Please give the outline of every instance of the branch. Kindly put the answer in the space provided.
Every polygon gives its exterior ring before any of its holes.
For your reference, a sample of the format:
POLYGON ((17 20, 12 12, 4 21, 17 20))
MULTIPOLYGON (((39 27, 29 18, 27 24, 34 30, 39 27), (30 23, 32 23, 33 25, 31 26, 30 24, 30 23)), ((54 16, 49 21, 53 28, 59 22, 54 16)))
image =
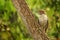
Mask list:
POLYGON ((12 0, 13 3, 21 17, 22 17, 23 21, 25 24, 30 33, 34 39, 35 40, 49 40, 49 39, 46 35, 43 30, 38 23, 38 22, 35 18, 35 17, 32 13, 30 9, 28 7, 25 1, 26 0, 12 0))

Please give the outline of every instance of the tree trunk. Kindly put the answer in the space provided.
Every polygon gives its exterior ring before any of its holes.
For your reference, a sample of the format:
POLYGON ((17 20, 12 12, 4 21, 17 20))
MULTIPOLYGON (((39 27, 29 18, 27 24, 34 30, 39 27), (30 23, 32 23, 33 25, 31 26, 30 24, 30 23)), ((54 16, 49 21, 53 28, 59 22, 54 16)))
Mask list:
POLYGON ((13 3, 21 17, 22 17, 23 21, 25 24, 30 33, 34 40, 49 40, 49 39, 46 35, 43 30, 38 23, 38 22, 35 18, 35 17, 31 12, 28 7, 25 1, 26 0, 12 0, 13 3))

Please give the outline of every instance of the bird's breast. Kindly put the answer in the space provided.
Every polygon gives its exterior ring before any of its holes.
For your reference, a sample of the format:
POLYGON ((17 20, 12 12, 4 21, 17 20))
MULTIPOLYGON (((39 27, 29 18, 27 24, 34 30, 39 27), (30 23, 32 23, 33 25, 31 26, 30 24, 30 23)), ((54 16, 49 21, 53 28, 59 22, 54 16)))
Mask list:
POLYGON ((39 18, 39 22, 42 24, 46 24, 48 19, 47 20, 47 16, 45 15, 41 15, 39 18))

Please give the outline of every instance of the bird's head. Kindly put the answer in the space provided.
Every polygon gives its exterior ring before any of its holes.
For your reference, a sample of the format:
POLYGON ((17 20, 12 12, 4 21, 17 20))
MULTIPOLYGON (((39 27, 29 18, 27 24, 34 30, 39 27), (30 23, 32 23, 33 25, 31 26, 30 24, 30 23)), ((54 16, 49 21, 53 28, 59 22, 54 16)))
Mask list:
POLYGON ((45 14, 44 10, 39 10, 39 13, 40 15, 45 14))

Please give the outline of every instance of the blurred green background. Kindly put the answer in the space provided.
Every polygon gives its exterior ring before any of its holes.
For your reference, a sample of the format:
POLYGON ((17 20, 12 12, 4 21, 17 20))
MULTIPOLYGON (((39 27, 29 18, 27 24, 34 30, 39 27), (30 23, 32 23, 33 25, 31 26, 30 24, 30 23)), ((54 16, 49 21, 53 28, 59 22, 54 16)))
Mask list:
MULTIPOLYGON (((11 0, 0 0, 0 40, 33 40, 31 36, 25 26, 22 20, 22 19, 16 10, 16 9, 13 5, 11 0)), ((38 19, 38 15, 39 17, 38 11, 41 9, 45 10, 47 17, 48 15, 49 26, 47 31, 46 32, 48 36, 51 40, 60 40, 60 0, 25 0, 28 6, 32 12, 36 17, 37 21, 38 19)))

